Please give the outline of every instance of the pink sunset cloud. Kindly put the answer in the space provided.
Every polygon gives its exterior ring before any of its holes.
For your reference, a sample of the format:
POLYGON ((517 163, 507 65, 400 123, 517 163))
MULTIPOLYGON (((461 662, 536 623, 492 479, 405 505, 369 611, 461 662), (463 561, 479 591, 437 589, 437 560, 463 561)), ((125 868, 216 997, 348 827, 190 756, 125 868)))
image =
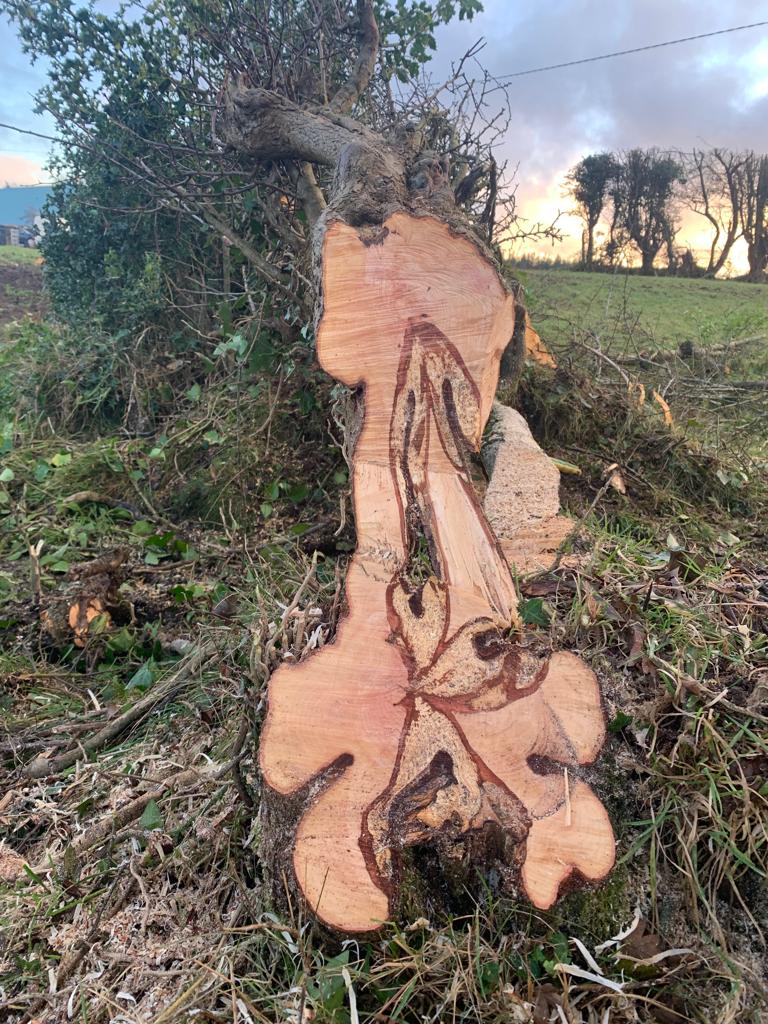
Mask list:
POLYGON ((35 185, 44 182, 45 178, 43 170, 40 164, 23 156, 0 153, 0 187, 6 185, 35 185))

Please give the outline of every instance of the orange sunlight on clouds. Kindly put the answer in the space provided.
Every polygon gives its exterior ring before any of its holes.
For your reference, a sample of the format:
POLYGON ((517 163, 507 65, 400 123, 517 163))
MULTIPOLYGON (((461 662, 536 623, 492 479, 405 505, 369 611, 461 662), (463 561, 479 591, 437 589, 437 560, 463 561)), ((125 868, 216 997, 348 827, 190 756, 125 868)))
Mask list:
POLYGON ((44 177, 42 167, 34 161, 18 155, 0 153, 0 187, 7 185, 35 185, 44 181, 44 177))

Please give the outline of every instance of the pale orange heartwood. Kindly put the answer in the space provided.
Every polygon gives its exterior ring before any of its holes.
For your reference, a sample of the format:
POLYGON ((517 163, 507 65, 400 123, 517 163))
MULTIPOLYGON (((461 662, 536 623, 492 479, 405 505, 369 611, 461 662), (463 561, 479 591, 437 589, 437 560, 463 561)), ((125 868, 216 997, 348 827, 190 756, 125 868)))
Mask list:
POLYGON ((346 933, 372 931, 391 916, 398 889, 401 851, 409 845, 490 828, 499 829, 516 855, 521 890, 540 908, 551 906, 567 878, 603 879, 614 863, 614 840, 607 812, 579 773, 598 756, 605 735, 597 678, 573 653, 535 654, 521 642, 515 587, 501 548, 477 500, 466 461, 469 449, 477 451, 495 393, 500 358, 514 328, 514 305, 493 268, 472 243, 432 218, 396 213, 370 238, 337 221, 327 229, 324 244, 324 310, 317 343, 322 368, 344 384, 364 387, 365 419, 354 453, 353 496, 358 544, 345 583, 348 609, 334 642, 299 664, 281 667, 270 680, 268 715, 261 744, 261 765, 267 785, 280 794, 291 795, 308 786, 309 799, 296 831, 293 860, 297 881, 311 907, 326 924, 346 933))

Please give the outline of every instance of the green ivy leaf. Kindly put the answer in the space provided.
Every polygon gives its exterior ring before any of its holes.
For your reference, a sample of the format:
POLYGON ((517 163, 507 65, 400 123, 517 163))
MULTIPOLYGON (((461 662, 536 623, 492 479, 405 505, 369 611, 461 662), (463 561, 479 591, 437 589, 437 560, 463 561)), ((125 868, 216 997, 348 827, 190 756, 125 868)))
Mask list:
POLYGON ((134 636, 128 628, 124 628, 109 638, 108 646, 110 650, 121 653, 127 653, 134 646, 135 640, 134 636))
POLYGON ((623 712, 619 711, 615 716, 608 724, 608 731, 613 734, 619 733, 620 732, 633 721, 632 717, 623 712))
POLYGON ((541 598, 532 598, 522 601, 519 608, 523 623, 527 625, 532 625, 545 627, 550 624, 551 618, 541 598))
POLYGON ((145 808, 140 818, 139 823, 142 828, 148 831, 162 829, 164 824, 164 820, 157 803, 155 799, 150 799, 145 808))
POLYGON ((146 662, 135 672, 126 685, 126 692, 136 688, 143 691, 151 687, 155 680, 155 664, 151 660, 146 662))
POLYGON ((302 483, 300 484, 294 484, 289 487, 286 492, 286 496, 291 502, 296 503, 302 502, 307 496, 309 492, 309 485, 302 483))
POLYGON ((308 532, 312 527, 311 523, 300 522, 290 526, 289 533, 294 536, 301 536, 308 532))

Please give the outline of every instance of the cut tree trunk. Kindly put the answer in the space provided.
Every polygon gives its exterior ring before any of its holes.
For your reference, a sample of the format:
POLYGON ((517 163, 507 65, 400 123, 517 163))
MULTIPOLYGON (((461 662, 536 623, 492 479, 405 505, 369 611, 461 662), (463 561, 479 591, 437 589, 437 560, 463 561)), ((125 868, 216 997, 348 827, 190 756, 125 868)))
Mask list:
POLYGON ((440 848, 472 838, 492 837, 503 861, 518 872, 520 890, 539 908, 550 907, 567 879, 601 880, 614 864, 614 837, 606 811, 581 774, 600 752, 605 733, 597 678, 581 659, 568 652, 550 653, 523 642, 512 575, 491 523, 514 540, 516 514, 524 533, 536 517, 546 532, 556 519, 556 472, 533 483, 525 478, 542 470, 524 424, 504 422, 503 435, 516 434, 517 455, 498 449, 484 514, 472 484, 467 457, 478 450, 495 395, 500 358, 514 330, 515 303, 481 249, 439 219, 399 211, 374 226, 355 228, 333 219, 324 228, 321 253, 323 308, 317 353, 323 368, 340 382, 364 390, 364 423, 354 451, 353 494, 358 544, 345 583, 348 612, 334 642, 297 665, 284 665, 272 676, 259 760, 269 795, 272 848, 289 856, 296 882, 316 915, 340 932, 370 932, 391 916, 399 898, 405 848, 430 844, 440 848), (505 489, 519 503, 502 510, 505 489))
POLYGON ((493 408, 484 439, 482 457, 490 478, 483 502, 483 510, 499 542, 508 565, 521 574, 549 568, 561 545, 573 530, 574 522, 560 514, 559 484, 560 476, 558 469, 537 445, 523 417, 515 410, 497 403, 493 408))
POLYGON ((465 854, 472 866, 496 862, 537 907, 550 907, 568 879, 601 880, 614 864, 614 840, 607 813, 585 780, 583 768, 595 761, 604 740, 604 719, 596 677, 577 656, 524 641, 511 571, 491 523, 497 523, 519 572, 528 569, 564 528, 557 516, 557 477, 520 422, 505 420, 488 456, 495 465, 483 512, 470 477, 470 455, 477 453, 492 406, 505 350, 505 375, 512 381, 526 347, 542 362, 553 363, 497 272, 491 251, 458 208, 448 157, 421 147, 421 133, 403 125, 385 137, 347 116, 374 71, 378 35, 371 0, 358 0, 362 45, 349 82, 323 107, 304 108, 243 78, 229 83, 216 124, 218 140, 251 159, 292 161, 308 224, 317 278, 318 359, 329 375, 362 393, 363 423, 349 423, 349 436, 355 439, 352 481, 357 543, 346 580, 346 612, 334 642, 297 664, 282 666, 272 677, 259 757, 265 785, 260 856, 276 891, 297 886, 318 918, 342 934, 372 932, 404 903, 408 847, 429 847, 447 869, 465 854), (504 493, 518 502, 503 512, 504 493), (326 199, 317 180, 329 181, 326 199))

